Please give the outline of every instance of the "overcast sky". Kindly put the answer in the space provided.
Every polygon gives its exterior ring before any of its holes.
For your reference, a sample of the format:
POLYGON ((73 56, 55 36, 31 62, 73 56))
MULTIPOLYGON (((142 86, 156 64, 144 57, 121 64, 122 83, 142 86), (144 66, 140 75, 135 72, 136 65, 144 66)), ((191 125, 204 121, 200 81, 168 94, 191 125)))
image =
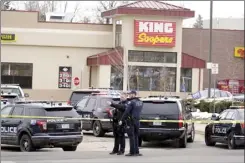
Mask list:
MULTIPOLYGON (((244 17, 244 1, 215 1, 213 4, 213 18, 226 18, 230 17, 235 18, 240 18, 244 17)), ((208 1, 167 1, 165 2, 169 3, 187 8, 188 8, 195 11, 195 14, 197 18, 198 14, 200 14, 205 19, 209 19, 210 6, 210 2, 208 1)), ((83 15, 92 17, 94 16, 93 9, 97 7, 98 1, 81 1, 80 3, 81 9, 79 14, 81 18, 83 15)), ((67 12, 73 12, 76 5, 77 1, 70 1, 68 5, 67 12)), ((196 18, 195 18, 185 20, 184 21, 183 25, 186 27, 191 27, 193 23, 194 23, 196 18)), ((20 5, 19 5, 20 9, 24 6, 20 5)))

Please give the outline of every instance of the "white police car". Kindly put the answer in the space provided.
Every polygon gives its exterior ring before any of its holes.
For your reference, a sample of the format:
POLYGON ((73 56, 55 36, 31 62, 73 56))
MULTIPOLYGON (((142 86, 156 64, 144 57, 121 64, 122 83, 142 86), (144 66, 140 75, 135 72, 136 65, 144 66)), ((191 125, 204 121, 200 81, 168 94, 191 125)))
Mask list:
POLYGON ((24 93, 21 87, 17 84, 1 84, 1 94, 9 94, 9 93, 13 94, 17 94, 19 98, 19 100, 24 101, 22 100, 26 100, 24 99, 30 96, 29 95, 28 93, 24 93))

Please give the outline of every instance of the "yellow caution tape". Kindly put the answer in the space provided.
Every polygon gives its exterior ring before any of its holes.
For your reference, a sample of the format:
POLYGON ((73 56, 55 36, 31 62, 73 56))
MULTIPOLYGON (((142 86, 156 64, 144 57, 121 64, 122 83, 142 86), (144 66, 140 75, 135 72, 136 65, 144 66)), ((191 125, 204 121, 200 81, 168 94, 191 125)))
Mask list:
MULTIPOLYGON (((237 121, 231 120, 222 120, 218 121, 210 120, 177 120, 147 120, 141 119, 140 122, 153 122, 170 123, 178 123, 182 122, 189 123, 201 123, 199 124, 208 123, 228 123, 226 124, 235 123, 244 123, 244 121, 242 120, 235 120, 237 121)), ((77 120, 81 120, 85 121, 87 120, 92 121, 96 120, 97 121, 112 121, 112 119, 108 119, 90 118, 85 118, 81 117, 75 118, 57 117, 53 117, 39 116, 27 116, 11 115, 1 115, 0 117, 3 118, 9 118, 22 119, 26 118, 31 119, 65 119, 70 120, 68 119, 77 120)))

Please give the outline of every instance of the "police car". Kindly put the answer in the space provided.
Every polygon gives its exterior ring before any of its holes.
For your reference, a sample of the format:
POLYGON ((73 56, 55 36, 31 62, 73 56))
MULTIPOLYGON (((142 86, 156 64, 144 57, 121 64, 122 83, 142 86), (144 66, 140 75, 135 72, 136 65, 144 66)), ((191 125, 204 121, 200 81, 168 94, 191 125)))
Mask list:
POLYGON ((214 120, 214 122, 207 125, 205 129, 205 142, 207 146, 215 146, 216 143, 223 143, 228 145, 228 149, 234 149, 238 147, 240 145, 244 145, 244 106, 238 107, 240 106, 231 106, 230 109, 225 110, 219 115, 218 116, 214 115, 212 116, 212 120, 214 120))
POLYGON ((92 130, 95 137, 102 137, 108 132, 112 132, 112 125, 111 120, 112 116, 112 112, 111 112, 113 108, 107 104, 107 101, 111 101, 118 102, 120 101, 120 95, 119 97, 117 93, 116 96, 114 93, 110 94, 109 95, 107 91, 103 93, 94 93, 89 96, 86 96, 77 103, 74 107, 79 115, 82 117, 88 119, 83 121, 83 130, 89 131, 92 130))
POLYGON ((156 141, 175 140, 178 147, 182 148, 186 148, 188 142, 193 142, 195 137, 195 132, 194 123, 190 121, 192 120, 192 116, 191 111, 182 100, 178 97, 166 97, 156 96, 154 97, 146 98, 142 98, 143 104, 143 108, 141 113, 140 132, 139 145, 141 145, 143 141, 148 142, 152 141, 156 141), (157 120, 166 120, 166 122, 160 122, 157 120))
POLYGON ((7 93, 1 92, 1 97, 0 95, 1 103, 1 109, 6 105, 7 105, 15 101, 18 101, 19 99, 18 95, 15 93, 9 93, 11 92, 7 93))
POLYGON ((119 94, 120 91, 116 90, 113 90, 113 88, 96 88, 92 87, 88 89, 79 89, 75 90, 72 92, 68 101, 68 104, 73 106, 77 104, 83 97, 91 95, 93 93, 98 93, 115 94, 119 94))
POLYGON ((10 93, 13 94, 17 94, 19 98, 19 100, 25 100, 25 98, 29 97, 29 94, 28 93, 24 93, 22 89, 19 85, 20 84, 1 84, 1 93, 6 93, 6 94, 10 93))
POLYGON ((21 151, 25 152, 29 152, 38 149, 45 148, 49 148, 56 147, 61 148, 65 151, 75 151, 77 147, 83 140, 82 125, 81 121, 77 119, 78 115, 72 106, 64 105, 58 103, 52 102, 42 101, 24 101, 20 102, 15 102, 14 104, 10 104, 2 108, 1 112, 2 118, 1 137, 1 144, 15 145, 20 147, 21 151))

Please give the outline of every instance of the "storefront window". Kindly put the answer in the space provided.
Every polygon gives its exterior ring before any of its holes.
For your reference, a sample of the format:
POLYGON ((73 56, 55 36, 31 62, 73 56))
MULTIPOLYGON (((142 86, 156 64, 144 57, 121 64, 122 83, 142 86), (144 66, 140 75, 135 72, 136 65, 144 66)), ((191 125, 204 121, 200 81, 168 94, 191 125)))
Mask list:
POLYGON ((2 84, 18 84, 23 88, 32 88, 32 78, 33 68, 33 64, 29 63, 2 63, 1 68, 1 80, 2 84))
POLYGON ((118 90, 122 90, 123 88, 123 67, 121 66, 111 66, 111 76, 110 83, 110 87, 113 87, 113 89, 118 90))
POLYGON ((143 51, 135 51, 129 50, 128 53, 128 58, 129 62, 147 62, 164 63, 176 63, 177 61, 177 53, 175 52, 161 52, 143 51))
POLYGON ((192 92, 192 69, 190 68, 182 68, 181 70, 181 74, 180 85, 181 83, 180 87, 180 91, 183 92, 192 92))
POLYGON ((171 92, 175 92, 176 90, 176 68, 164 67, 150 67, 136 66, 132 66, 130 67, 129 68, 129 89, 133 89, 141 91, 158 91, 171 92))

